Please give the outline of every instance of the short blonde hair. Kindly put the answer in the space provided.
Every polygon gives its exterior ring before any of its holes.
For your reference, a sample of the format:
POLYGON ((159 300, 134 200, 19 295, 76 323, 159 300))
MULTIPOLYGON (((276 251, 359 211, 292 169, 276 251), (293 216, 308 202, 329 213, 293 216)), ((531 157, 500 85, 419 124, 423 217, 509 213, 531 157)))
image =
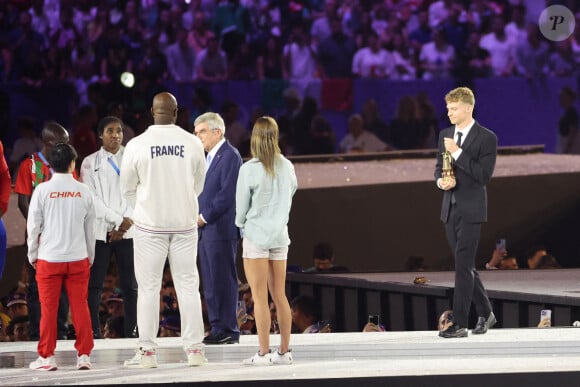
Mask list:
POLYGON ((278 143, 279 135, 279 131, 277 123, 272 117, 267 116, 263 116, 257 119, 253 127, 251 138, 251 153, 253 157, 258 158, 263 165, 268 175, 275 176, 275 171, 274 166, 277 159, 281 152, 278 143))
POLYGON ((473 91, 467 87, 459 87, 452 90, 446 94, 445 99, 446 103, 453 102, 463 102, 470 105, 475 106, 475 99, 473 91))

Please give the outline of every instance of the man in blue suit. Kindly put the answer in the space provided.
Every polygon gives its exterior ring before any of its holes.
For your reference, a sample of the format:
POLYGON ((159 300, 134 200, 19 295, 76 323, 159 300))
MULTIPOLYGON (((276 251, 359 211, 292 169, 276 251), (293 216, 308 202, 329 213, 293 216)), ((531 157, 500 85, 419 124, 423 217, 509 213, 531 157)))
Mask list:
POLYGON ((467 325, 471 304, 474 304, 478 317, 476 327, 472 330, 472 334, 484 334, 497 323, 487 293, 475 267, 475 259, 479 242, 481 226, 487 219, 487 191, 486 186, 492 177, 496 162, 497 150, 497 136, 473 119, 473 113, 475 98, 472 91, 466 87, 459 87, 449 92, 445 97, 449 118, 452 126, 441 131, 439 138, 439 149, 435 172, 436 185, 444 192, 442 200, 441 220, 444 224, 447 238, 455 259, 455 286, 453 300, 453 312, 449 317, 450 325, 438 335, 447 338, 468 337, 467 325), (454 164, 454 177, 450 178, 443 176, 443 152, 449 152, 454 164))
POLYGON ((199 237, 198 252, 202 284, 211 330, 210 334, 204 339, 204 344, 230 344, 239 342, 239 331, 237 320, 238 280, 236 266, 236 257, 239 231, 235 224, 235 196, 237 179, 242 160, 239 153, 225 138, 225 122, 218 113, 208 112, 199 116, 194 122, 195 133, 201 141, 207 154, 207 170, 204 188, 199 198, 200 214, 198 220, 199 237))

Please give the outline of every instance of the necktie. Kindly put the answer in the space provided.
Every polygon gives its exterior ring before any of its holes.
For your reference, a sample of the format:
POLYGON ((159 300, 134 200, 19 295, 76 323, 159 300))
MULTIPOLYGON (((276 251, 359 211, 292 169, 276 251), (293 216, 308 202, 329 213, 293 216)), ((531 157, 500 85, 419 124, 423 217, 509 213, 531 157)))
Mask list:
POLYGON ((206 170, 208 170, 210 166, 212 159, 212 157, 209 153, 206 158, 206 170))
POLYGON ((457 135, 458 136, 457 145, 459 147, 461 147, 462 139, 463 132, 462 134, 462 132, 458 132, 457 135))

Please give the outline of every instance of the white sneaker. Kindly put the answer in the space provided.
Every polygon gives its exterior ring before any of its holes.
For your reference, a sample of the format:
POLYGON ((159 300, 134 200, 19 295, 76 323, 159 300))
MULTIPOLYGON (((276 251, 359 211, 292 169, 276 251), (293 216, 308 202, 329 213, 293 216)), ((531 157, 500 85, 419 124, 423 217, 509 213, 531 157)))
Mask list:
POLYGON ((54 356, 50 356, 46 358, 39 356, 37 360, 34 361, 29 364, 29 368, 33 370, 44 371, 53 371, 57 370, 57 365, 54 356))
POLYGON ((208 362, 204 355, 204 348, 202 347, 194 347, 187 350, 187 365, 190 366, 200 366, 208 362))
POLYGON ((87 370, 91 369, 91 363, 90 358, 89 356, 85 354, 77 357, 77 369, 80 370, 87 370))
POLYGON ((292 357, 291 349, 288 350, 288 351, 281 355, 279 351, 277 351, 271 355, 273 364, 280 364, 285 365, 292 364, 293 362, 293 355, 292 357))
POLYGON ((146 350, 142 348, 140 348, 135 351, 135 354, 133 358, 124 362, 124 366, 128 368, 157 368, 157 364, 156 349, 150 349, 146 350))
POLYGON ((271 353, 269 352, 263 355, 261 355, 258 350, 258 352, 250 358, 242 360, 244 365, 261 366, 269 366, 273 364, 272 359, 271 353))

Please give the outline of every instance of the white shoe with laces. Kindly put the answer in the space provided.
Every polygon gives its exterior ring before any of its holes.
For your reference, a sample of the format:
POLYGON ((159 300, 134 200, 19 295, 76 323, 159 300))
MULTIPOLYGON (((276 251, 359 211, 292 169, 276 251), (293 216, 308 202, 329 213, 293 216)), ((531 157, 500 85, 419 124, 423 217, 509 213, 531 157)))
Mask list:
POLYGON ((124 362, 124 366, 127 368, 157 368, 157 364, 156 349, 150 349, 146 350, 142 348, 140 348, 135 351, 134 357, 124 362))
POLYGON ((245 365, 260 366, 269 366, 273 365, 272 358, 270 351, 267 353, 263 355, 261 355, 259 351, 251 357, 243 360, 243 364, 245 365))
POLYGON ((50 356, 46 358, 39 356, 37 359, 29 364, 29 368, 33 370, 42 371, 54 371, 58 369, 54 356, 50 356))
POLYGON ((90 358, 89 356, 85 354, 77 357, 77 369, 80 370, 90 370, 91 368, 91 363, 90 358))
POLYGON ((203 365, 207 363, 207 360, 204 355, 204 348, 202 347, 192 347, 187 350, 187 362, 188 366, 199 366, 203 365))
POLYGON ((288 365, 293 363, 293 357, 291 352, 291 348, 288 351, 283 354, 282 354, 278 351, 275 352, 271 355, 273 364, 288 365))

